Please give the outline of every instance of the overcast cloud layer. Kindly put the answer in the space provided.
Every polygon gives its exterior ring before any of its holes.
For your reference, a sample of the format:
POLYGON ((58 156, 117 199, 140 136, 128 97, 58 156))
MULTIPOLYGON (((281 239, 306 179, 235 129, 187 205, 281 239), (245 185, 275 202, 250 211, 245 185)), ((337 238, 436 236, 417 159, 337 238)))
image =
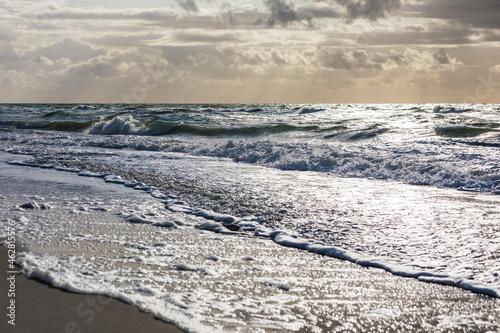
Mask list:
POLYGON ((192 0, 152 0, 143 2, 147 7, 128 8, 132 1, 106 1, 105 8, 100 2, 71 0, 25 1, 0 0, 0 102, 193 102, 206 103, 210 102, 375 103, 471 103, 500 102, 500 2, 496 0, 467 1, 463 0, 270 0, 246 1, 192 0))

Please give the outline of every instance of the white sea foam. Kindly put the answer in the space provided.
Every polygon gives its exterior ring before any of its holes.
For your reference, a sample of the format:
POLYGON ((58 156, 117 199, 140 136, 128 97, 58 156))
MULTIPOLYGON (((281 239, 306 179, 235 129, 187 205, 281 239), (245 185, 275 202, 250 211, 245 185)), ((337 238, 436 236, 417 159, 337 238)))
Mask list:
MULTIPOLYGON (((174 140, 154 137, 120 136, 78 136, 62 139, 49 133, 41 135, 28 135, 18 138, 14 135, 9 140, 21 140, 33 146, 44 146, 50 149, 52 145, 55 153, 61 151, 60 147, 75 146, 85 148, 94 146, 114 149, 121 148, 134 149, 140 151, 178 152, 198 156, 210 156, 222 158, 229 158, 236 162, 262 165, 283 170, 316 171, 347 177, 391 179, 411 184, 467 189, 471 191, 497 193, 500 186, 497 169, 500 162, 499 154, 494 154, 496 148, 495 141, 464 141, 458 148, 456 142, 440 141, 427 137, 423 140, 414 141, 413 139, 398 145, 374 142, 354 146, 335 143, 324 143, 284 142, 280 140, 267 140, 263 141, 243 140, 219 141, 203 140, 195 142, 188 140, 174 140)), ((451 126, 436 126, 432 131, 452 131, 451 135, 466 140, 469 135, 475 135, 482 132, 484 128, 471 129, 472 133, 458 133, 451 126)), ((17 161, 12 163, 31 165, 30 161, 17 161)), ((491 130, 485 135, 495 135, 491 130)), ((47 163, 46 167, 52 167, 52 163, 47 163)), ((89 157, 89 168, 92 162, 89 157)), ((465 130, 470 126, 462 126, 465 130)), ((11 136, 8 132, 3 136, 11 136)))
POLYGON ((466 109, 456 108, 452 106, 449 106, 445 107, 440 105, 436 105, 433 110, 435 114, 436 113, 462 113, 466 111, 466 109))
MULTIPOLYGON (((175 199, 165 199, 166 208, 174 212, 182 213, 200 217, 214 222, 203 222, 197 225, 198 229, 213 231, 219 233, 234 234, 233 230, 252 232, 256 236, 269 238, 279 245, 300 249, 323 255, 353 262, 363 266, 380 268, 399 276, 417 278, 422 281, 451 285, 491 296, 500 298, 500 286, 490 286, 459 276, 433 273, 426 270, 419 269, 412 265, 405 264, 399 260, 392 258, 387 258, 369 255, 365 255, 335 246, 327 246, 322 242, 316 240, 306 239, 289 230, 275 230, 263 228, 254 216, 240 218, 227 214, 222 214, 199 208, 193 208, 175 199), (231 228, 230 226, 236 227, 236 229, 231 228)), ((131 215, 125 219, 131 223, 147 224, 172 228, 177 226, 171 222, 160 222, 135 215, 131 215)), ((130 182, 118 175, 109 175, 104 178, 104 181, 127 186, 130 182)), ((70 168, 59 168, 55 170, 73 172, 70 168)), ((159 198, 166 198, 162 193, 159 198)))
POLYGON ((319 112, 327 110, 325 108, 321 108, 307 107, 303 107, 300 111, 299 113, 302 114, 306 114, 319 112))
POLYGON ((301 238, 295 235, 291 235, 284 231, 276 233, 271 232, 269 236, 277 243, 284 246, 307 250, 307 251, 332 257, 353 262, 362 266, 380 268, 399 276, 415 278, 425 282, 430 282, 455 286, 475 292, 495 297, 500 298, 500 286, 489 286, 473 280, 470 280, 464 277, 431 273, 424 270, 419 270, 412 266, 408 266, 393 258, 387 258, 372 256, 361 255, 357 253, 340 248, 315 244, 314 241, 301 238))
POLYGON ((63 289, 71 292, 95 294, 115 298, 136 306, 140 309, 168 322, 175 318, 175 323, 184 329, 189 331, 200 332, 218 332, 214 328, 202 324, 199 318, 194 320, 191 313, 184 311, 186 306, 172 298, 167 294, 155 289, 140 287, 136 288, 137 294, 127 294, 109 282, 103 281, 103 279, 109 280, 110 276, 106 276, 95 271, 103 277, 93 277, 89 276, 85 277, 81 274, 75 272, 73 267, 62 268, 61 264, 56 257, 48 256, 42 256, 31 253, 20 253, 16 259, 16 263, 27 271, 27 276, 30 278, 41 280, 55 287, 63 289), (143 294, 148 294, 152 297, 144 297, 143 294), (161 298, 164 302, 157 302, 161 298))
MULTIPOLYGON (((78 177, 72 173, 40 168, 26 176, 23 168, 17 168, 23 177, 40 175, 38 181, 26 180, 31 191, 36 190, 36 183, 47 180, 50 175, 57 181, 56 192, 50 192, 50 186, 42 185, 45 194, 39 198, 23 197, 21 201, 57 202, 56 208, 45 211, 19 211, 9 210, 9 214, 19 214, 17 232, 21 239, 35 245, 33 253, 20 255, 18 261, 31 275, 70 291, 94 293, 115 297, 193 332, 204 332, 241 329, 250 331, 282 330, 286 331, 347 329, 339 326, 354 314, 367 315, 368 321, 359 320, 359 330, 364 331, 378 324, 411 331, 415 322, 423 323, 430 312, 439 310, 443 315, 473 318, 475 322, 467 322, 468 327, 499 327, 498 320, 484 318, 483 313, 495 314, 495 309, 486 310, 464 307, 464 293, 446 289, 436 289, 436 284, 448 284, 498 297, 498 288, 451 273, 439 274, 390 256, 376 255, 305 236, 305 231, 284 226, 266 227, 259 218, 249 215, 235 215, 201 207, 201 200, 189 200, 188 189, 179 196, 163 190, 160 199, 128 187, 106 183, 102 180, 78 177), (382 268, 399 275, 415 277, 405 282, 374 270, 360 269, 335 260, 325 260, 326 256, 343 259, 365 266, 382 268), (82 206, 92 218, 68 212, 82 206), (239 226, 239 232, 226 229, 226 224, 239 226), (380 310, 380 300, 385 297, 391 302, 385 302, 384 311, 380 310), (434 284, 424 287, 418 284, 417 279, 434 284), (60 188, 74 188, 74 191, 60 192, 60 188), (50 253, 44 255, 37 254, 37 248, 50 253), (455 305, 449 301, 455 298, 462 300, 455 305), (44 237, 37 236, 43 227, 44 237), (362 281, 357 274, 367 275, 362 281)), ((356 185, 365 181, 335 182, 338 192, 328 185, 328 179, 319 174, 269 171, 259 167, 240 166, 231 172, 228 168, 236 165, 229 160, 190 158, 186 157, 169 160, 166 169, 179 170, 220 188, 226 182, 232 185, 239 181, 238 190, 242 196, 250 179, 256 180, 251 185, 256 196, 270 187, 274 196, 301 194, 312 206, 308 206, 297 196, 292 201, 301 209, 295 210, 290 205, 286 210, 303 215, 296 222, 317 231, 328 232, 320 207, 325 204, 319 199, 331 196, 335 202, 344 201, 355 210, 364 208, 347 217, 363 216, 368 229, 375 219, 367 208, 373 206, 368 197, 383 198, 374 190, 379 187, 387 196, 398 188, 388 183, 366 181, 361 190, 372 193, 365 196, 358 195, 356 185), (362 206, 347 197, 351 194, 366 201, 362 206), (315 214, 307 217, 307 213, 313 206, 315 214), (284 189, 285 180, 290 180, 291 186, 284 189), (306 190, 309 184, 314 191, 306 190)), ((344 229, 351 225, 352 233, 364 226, 354 224, 339 226, 341 214, 335 216, 336 224, 327 224, 334 237, 346 236, 344 229)), ((284 211, 269 199, 260 201, 261 207, 284 211)), ((116 168, 111 179, 130 179, 129 175, 121 174, 116 168)), ((459 192, 456 201, 472 200, 467 193, 459 192)), ((465 212, 483 203, 479 201, 461 207, 465 212)), ((158 166, 165 163, 165 158, 158 158, 158 165, 152 166, 158 176, 158 166)), ((392 214, 401 203, 392 198, 392 214)), ((399 221, 393 230, 405 229, 404 221, 399 221)), ((413 232, 413 240, 427 241, 413 232)), ((124 155, 112 157, 131 163, 124 155)), ((360 235, 367 244, 371 241, 366 235, 360 235)), ((418 202, 419 198, 412 193, 411 198, 418 202)), ((330 207, 340 211, 342 206, 330 207)), ((445 322, 441 329, 449 328, 445 322)))
POLYGON ((147 131, 143 126, 137 126, 137 121, 131 116, 118 116, 109 121, 103 120, 93 125, 87 132, 90 134, 113 135, 128 135, 132 134, 137 135, 144 135, 147 131))

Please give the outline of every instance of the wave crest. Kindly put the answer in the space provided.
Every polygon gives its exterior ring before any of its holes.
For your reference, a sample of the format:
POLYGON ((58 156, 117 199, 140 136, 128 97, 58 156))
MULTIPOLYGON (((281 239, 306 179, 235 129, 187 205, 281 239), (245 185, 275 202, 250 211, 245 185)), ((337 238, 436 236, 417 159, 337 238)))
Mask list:
POLYGON ((90 128, 88 132, 89 134, 104 135, 143 135, 147 134, 148 129, 140 125, 136 125, 139 123, 131 116, 117 116, 112 119, 108 121, 103 120, 96 123, 90 128))

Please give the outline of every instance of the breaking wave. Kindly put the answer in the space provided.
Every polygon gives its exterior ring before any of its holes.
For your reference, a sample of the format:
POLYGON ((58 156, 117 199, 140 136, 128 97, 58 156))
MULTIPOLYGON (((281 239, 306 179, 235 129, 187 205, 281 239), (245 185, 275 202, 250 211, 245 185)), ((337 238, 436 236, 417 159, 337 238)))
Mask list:
POLYGON ((468 126, 462 125, 464 126, 441 126, 436 128, 436 134, 440 135, 440 136, 456 138, 476 137, 486 133, 493 132, 499 132, 499 129, 480 127, 476 127, 468 126))
POLYGON ((367 139, 386 132, 386 129, 369 129, 353 133, 352 131, 346 132, 347 126, 334 126, 326 128, 322 128, 314 125, 308 126, 297 126, 286 124, 280 124, 256 126, 236 126, 230 127, 222 126, 218 127, 212 126, 205 126, 190 124, 186 124, 182 122, 171 122, 160 120, 153 120, 145 122, 140 122, 136 120, 131 116, 118 116, 109 120, 105 120, 94 123, 85 133, 100 135, 134 135, 153 136, 178 135, 186 134, 205 137, 253 137, 271 135, 293 132, 299 132, 317 134, 328 132, 334 132, 323 137, 328 138, 337 137, 343 134, 346 139, 355 140, 367 139))

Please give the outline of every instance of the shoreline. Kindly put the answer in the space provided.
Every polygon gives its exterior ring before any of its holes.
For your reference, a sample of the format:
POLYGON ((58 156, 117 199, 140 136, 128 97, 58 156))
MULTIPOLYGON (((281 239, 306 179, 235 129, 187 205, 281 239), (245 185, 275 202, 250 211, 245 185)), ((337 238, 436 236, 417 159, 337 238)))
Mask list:
MULTIPOLYGON (((15 228, 12 238, 30 250, 26 256, 20 255, 19 262, 24 261, 28 270, 54 286, 89 293, 85 294, 66 292, 17 275, 16 292, 27 291, 22 303, 31 310, 22 312, 21 295, 17 295, 16 327, 3 329, 9 319, 4 315, 0 332, 169 332, 166 327, 173 328, 154 318, 150 313, 167 322, 172 320, 185 330, 203 332, 240 329, 244 331, 283 332, 312 330, 328 332, 388 330, 432 332, 443 328, 451 332, 462 332, 473 327, 479 332, 498 329, 499 300, 476 294, 454 287, 428 283, 393 275, 384 270, 368 267, 281 245, 267 239, 223 235, 199 228, 204 220, 165 211, 164 205, 147 194, 92 178, 78 177, 70 173, 47 169, 27 173, 25 167, 14 166, 0 170, 0 179, 5 179, 0 202, 4 233, 12 244, 10 224, 15 228), (139 214, 149 217, 153 212, 158 221, 184 221, 185 226, 172 228, 134 222, 127 218, 139 214), (110 292, 116 299, 91 295, 104 287, 114 291, 113 282, 117 282, 121 290, 110 292), (31 200, 37 200, 40 209, 19 209, 31 200), (115 264, 124 271, 101 276, 98 272, 107 272, 115 264), (69 272, 79 272, 83 280, 74 280, 69 272), (162 327, 147 326, 146 319, 162 327), (58 328, 45 326, 55 322, 60 323, 58 328), (69 298, 71 302, 62 303, 61 298, 69 298), (139 312, 138 307, 152 312, 139 312), (129 304, 118 299, 129 299, 129 304)), ((4 252, 3 266, 9 264, 4 252)), ((9 282, 2 276, 3 283, 9 282)))
MULTIPOLYGON (((8 279, 12 276, 11 271, 8 266, 7 255, 7 249, 3 244, 0 248, 0 287, 2 294, 2 304, 3 314, 0 326, 0 332, 34 332, 45 333, 54 332, 63 333, 105 332, 113 333, 132 332, 153 332, 180 333, 184 332, 174 325, 167 323, 155 318, 151 314, 143 312, 134 306, 113 298, 89 294, 81 294, 69 292, 51 286, 41 281, 27 278, 22 269, 16 266, 15 287, 9 294, 10 283, 8 279), (9 304, 13 299, 15 307, 11 306, 12 310, 8 310, 9 304), (9 318, 7 311, 15 315, 9 318), (8 323, 14 319, 15 326, 8 323), (12 298, 5 296, 15 293, 12 298)), ((16 244, 17 249, 21 248, 16 244)))

